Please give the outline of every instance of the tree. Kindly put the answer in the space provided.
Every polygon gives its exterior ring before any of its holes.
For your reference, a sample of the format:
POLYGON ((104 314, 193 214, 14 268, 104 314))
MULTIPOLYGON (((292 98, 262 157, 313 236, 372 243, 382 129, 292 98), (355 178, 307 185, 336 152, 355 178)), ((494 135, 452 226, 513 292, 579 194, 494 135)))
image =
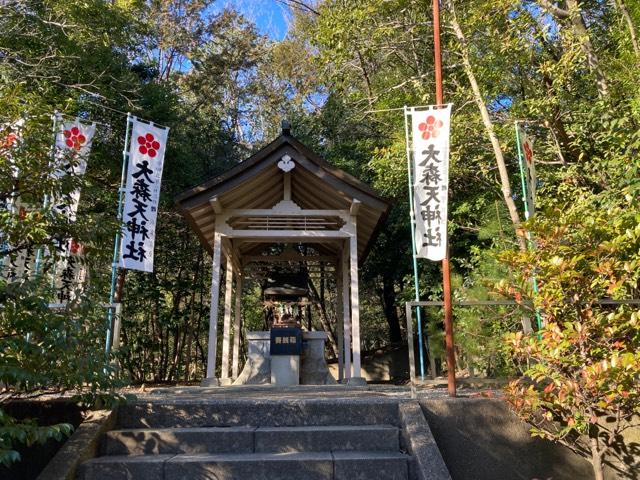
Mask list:
POLYGON ((551 0, 539 0, 539 4, 559 20, 564 21, 568 21, 572 30, 578 41, 586 59, 586 63, 595 75, 599 95, 604 98, 609 97, 609 89, 608 80, 601 65, 598 54, 595 49, 591 40, 589 32, 584 20, 582 9, 578 0, 566 0, 566 8, 563 8, 551 0))
MULTIPOLYGON (((603 479, 603 464, 618 452, 620 463, 633 470, 633 453, 628 451, 622 433, 629 427, 634 416, 640 414, 640 312, 635 305, 606 306, 599 303, 601 299, 623 300, 636 297, 640 283, 640 187, 638 163, 625 160, 639 140, 636 133, 619 156, 609 154, 608 158, 586 168, 574 168, 567 171, 558 189, 558 202, 526 225, 535 238, 535 248, 525 252, 506 251, 501 258, 517 273, 514 283, 502 282, 502 291, 508 286, 542 313, 545 326, 540 332, 525 335, 520 332, 508 336, 508 343, 515 357, 520 363, 524 376, 510 384, 507 390, 509 400, 517 413, 534 425, 533 434, 562 443, 590 460, 597 480, 603 479), (536 276, 540 294, 532 294, 529 279, 536 276), (592 187, 597 179, 604 188, 592 187)), ((604 123, 606 129, 617 122, 604 123)))
POLYGON ((123 147, 111 148, 119 129, 101 130, 94 141, 92 157, 87 173, 81 177, 71 174, 61 177, 55 173, 63 166, 78 161, 71 156, 52 157, 52 115, 55 108, 65 107, 66 113, 87 115, 94 106, 84 101, 91 99, 119 105, 135 94, 135 78, 127 68, 127 57, 135 40, 137 25, 133 20, 135 11, 114 3, 97 0, 85 2, 64 2, 10 1, 0 5, 0 177, 0 230, 2 237, 0 264, 4 267, 23 253, 41 251, 40 271, 17 276, 2 274, 0 282, 0 381, 4 386, 0 399, 0 463, 6 465, 20 459, 15 447, 19 444, 30 444, 68 435, 72 427, 65 424, 48 426, 32 421, 16 421, 2 410, 1 405, 14 399, 47 391, 74 391, 78 400, 91 406, 116 397, 109 395, 116 384, 111 359, 103 354, 106 318, 103 270, 108 263, 108 253, 116 226, 105 205, 116 198, 109 188, 109 167, 123 147), (85 247, 85 266, 91 280, 81 295, 61 309, 48 308, 55 299, 51 281, 59 256, 57 245, 72 238, 85 247), (44 199, 54 198, 66 203, 75 189, 81 189, 82 201, 76 222, 72 222, 44 199), (7 204, 15 205, 18 199, 26 205, 25 209, 6 208, 7 204))
MULTIPOLYGON (((450 15, 449 21, 457 39, 464 70, 472 90, 474 99, 477 105, 488 137, 492 146, 499 175, 502 189, 503 199, 508 209, 511 220, 515 229, 518 229, 520 224, 520 217, 515 203, 512 194, 509 175, 506 164, 502 147, 495 131, 494 125, 490 117, 489 111, 485 100, 480 89, 470 58, 469 47, 466 37, 459 23, 455 12, 453 0, 449 0, 447 4, 450 15)), ((517 237, 522 250, 526 249, 526 243, 523 237, 517 237)))

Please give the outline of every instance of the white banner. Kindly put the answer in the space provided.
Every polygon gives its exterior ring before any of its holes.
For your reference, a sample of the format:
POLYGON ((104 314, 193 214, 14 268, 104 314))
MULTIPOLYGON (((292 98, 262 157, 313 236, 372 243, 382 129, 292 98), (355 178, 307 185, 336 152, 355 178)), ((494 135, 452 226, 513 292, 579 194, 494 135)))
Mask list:
POLYGON ((451 105, 444 107, 430 107, 425 110, 408 109, 412 119, 414 213, 416 224, 415 238, 417 257, 438 261, 444 259, 447 253, 448 178, 450 117, 451 105))
POLYGON ((168 128, 161 128, 152 124, 146 123, 134 118, 132 125, 123 215, 123 226, 120 250, 120 267, 128 269, 152 272, 153 268, 156 218, 159 199, 163 164, 168 133, 168 128))
MULTIPOLYGON (((64 121, 61 115, 57 114, 55 118, 55 127, 54 166, 53 177, 59 179, 67 175, 82 176, 86 170, 87 160, 96 128, 95 124, 88 125, 81 122, 80 118, 70 121, 64 121)), ((78 281, 82 275, 75 271, 81 267, 72 248, 73 240, 62 239, 55 241, 55 249, 59 257, 54 272, 54 281, 59 292, 58 296, 61 304, 66 302, 60 298, 70 296, 65 293, 61 294, 62 285, 66 285, 69 292, 79 284, 72 285, 68 281, 70 267, 74 272, 73 278, 78 281)), ((32 247, 20 249, 5 259, 4 279, 11 280, 31 277, 35 272, 36 257, 38 248, 32 247)), ((50 199, 52 205, 55 210, 66 217, 70 221, 75 221, 80 195, 80 190, 76 189, 65 200, 54 198, 50 199)), ((35 210, 33 206, 22 203, 20 198, 16 198, 9 206, 10 210, 17 215, 19 221, 24 220, 29 212, 35 210)), ((11 130, 13 131, 0 146, 8 149, 16 146, 21 140, 20 133, 24 120, 11 130)), ((45 256, 50 256, 54 253, 45 248, 43 252, 45 256)), ((10 250, 11 246, 7 244, 6 249, 10 250)), ((20 173, 14 168, 16 176, 20 173)))
POLYGON ((84 247, 74 239, 70 239, 67 244, 62 246, 62 258, 58 263, 56 270, 55 286, 56 290, 56 299, 59 304, 64 304, 77 298, 83 287, 86 274, 86 270, 83 263, 84 247))
MULTIPOLYGON (((0 166, 0 174, 4 175, 7 179, 12 178, 15 184, 19 173, 15 164, 14 153, 15 149, 20 145, 22 136, 22 129, 24 125, 24 118, 14 122, 0 125, 0 158, 4 160, 4 164, 0 166)), ((17 265, 15 255, 9 255, 7 252, 11 251, 11 246, 8 242, 6 232, 0 231, 0 252, 3 254, 0 257, 0 278, 11 280, 16 277, 17 265)), ((16 204, 17 198, 14 191, 4 200, 0 200, 0 208, 14 214, 16 210, 16 204)))
MULTIPOLYGON (((60 178, 66 175, 82 176, 86 172, 87 162, 96 128, 95 123, 90 125, 82 123, 80 118, 70 121, 63 121, 62 117, 58 115, 56 125, 56 155, 56 169, 53 175, 60 178)), ((52 199, 54 208, 60 213, 64 215, 71 221, 75 220, 80 197, 80 189, 71 192, 68 201, 52 199)))
MULTIPOLYGON (((2 277, 8 281, 14 281, 25 278, 30 278, 33 274, 35 270, 35 265, 37 250, 34 246, 22 247, 4 257, 4 267, 2 277)), ((22 203, 19 198, 13 203, 12 208, 17 214, 17 220, 20 222, 25 220, 31 208, 27 205, 22 203)), ((12 246, 6 242, 3 246, 7 251, 12 251, 12 246)))
POLYGON ((527 136, 523 130, 520 130, 520 136, 524 160, 523 168, 525 177, 526 187, 526 195, 525 199, 529 217, 533 215, 535 211, 535 199, 537 182, 535 168, 535 162, 533 148, 533 138, 527 136))

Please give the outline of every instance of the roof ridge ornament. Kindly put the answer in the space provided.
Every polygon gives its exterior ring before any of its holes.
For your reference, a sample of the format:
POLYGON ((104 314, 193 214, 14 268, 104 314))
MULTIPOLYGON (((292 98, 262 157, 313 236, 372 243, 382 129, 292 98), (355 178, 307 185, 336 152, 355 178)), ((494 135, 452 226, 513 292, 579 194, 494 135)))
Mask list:
POLYGON ((277 165, 279 169, 286 173, 289 172, 295 168, 295 164, 294 162, 290 156, 285 154, 284 157, 283 155, 277 165))
POLYGON ((291 125, 289 121, 285 119, 281 121, 282 134, 285 135, 290 135, 291 133, 291 125))

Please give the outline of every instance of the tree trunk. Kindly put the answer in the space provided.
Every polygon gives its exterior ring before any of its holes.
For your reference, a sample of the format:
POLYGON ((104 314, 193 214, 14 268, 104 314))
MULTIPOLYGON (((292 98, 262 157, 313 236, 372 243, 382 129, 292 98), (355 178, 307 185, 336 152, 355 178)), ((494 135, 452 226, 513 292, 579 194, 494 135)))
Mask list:
MULTIPOLYGON (((563 163, 565 162, 565 158, 569 156, 569 162, 576 163, 580 158, 580 152, 573 144, 567 132, 558 110, 558 107, 554 107, 553 111, 546 123, 556 137, 563 163)), ((554 95, 553 88, 553 82, 551 78, 547 73, 543 73, 543 82, 549 95, 554 95)), ((585 162, 588 162, 588 157, 584 158, 585 162)))
POLYGON ((311 290, 312 295, 316 301, 314 303, 317 307, 319 318, 323 328, 328 335, 329 345, 330 349, 336 359, 338 356, 337 340, 334 332, 331 327, 326 311, 325 306, 320 300, 317 289, 310 278, 308 284, 311 290))
POLYGON ((609 96, 609 91, 608 82, 604 73, 600 65, 599 59, 594 48, 580 8, 577 0, 567 0, 567 4, 571 12, 571 23, 574 30, 579 39, 581 47, 586 57, 588 65, 596 77, 597 88, 600 97, 604 98, 609 96))
POLYGON ((396 296, 393 278, 391 278, 387 275, 383 275, 383 292, 382 290, 383 307, 385 315, 389 328, 389 339, 391 343, 398 343, 402 341, 402 336, 400 326, 400 322, 396 305, 396 296))
POLYGON ((566 9, 558 7, 550 0, 538 0, 539 5, 559 20, 568 19, 574 33, 577 37, 581 48, 586 57, 587 64, 591 71, 595 75, 598 93, 601 98, 605 98, 609 96, 609 91, 608 82, 605 74, 600 65, 599 59, 591 41, 590 34, 584 21, 578 0, 566 0, 566 9))
POLYGON ((591 461, 594 472, 594 476, 595 480, 604 480, 603 468, 602 461, 602 454, 598 447, 598 442, 597 438, 593 437, 590 440, 590 446, 592 455, 592 459, 591 461))
MULTIPOLYGON (((184 373, 184 380, 189 382, 190 378, 190 373, 192 354, 192 340, 194 333, 194 324, 193 326, 195 299, 196 291, 197 290, 193 289, 191 294, 190 305, 190 311, 186 327, 187 335, 185 340, 186 352, 185 366, 184 373)), ((199 271, 198 269, 196 272, 196 280, 198 275, 199 271)), ((197 280, 193 283, 197 285, 197 280)))
MULTIPOLYGON (((449 0, 451 16, 451 25, 459 42, 464 69, 473 92, 474 99, 479 109, 483 123, 493 149, 499 173, 504 201, 508 209, 511 220, 516 230, 519 230, 520 220, 518 211, 512 196, 509 176, 501 147, 493 126, 486 104, 482 95, 470 61, 468 45, 464 34, 459 24, 455 13, 453 0, 449 0)), ((527 249, 526 241, 521 235, 517 235, 517 237, 520 249, 524 251, 527 249)))
POLYGON ((637 31, 634 23, 624 1, 625 0, 615 0, 614 4, 620 12, 628 27, 631 41, 636 57, 640 60, 640 45, 638 41, 637 31))

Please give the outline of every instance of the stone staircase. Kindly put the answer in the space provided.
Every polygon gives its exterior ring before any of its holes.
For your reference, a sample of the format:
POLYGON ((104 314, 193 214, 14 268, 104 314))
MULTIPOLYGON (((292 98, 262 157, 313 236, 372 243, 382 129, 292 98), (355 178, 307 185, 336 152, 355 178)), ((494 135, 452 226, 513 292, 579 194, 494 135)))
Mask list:
POLYGON ((402 427, 397 402, 382 399, 274 400, 270 399, 198 401, 186 400, 139 402, 119 407, 116 429, 107 432, 101 440, 100 455, 83 463, 78 472, 78 480, 288 480, 407 480, 424 477, 416 474, 412 456, 403 445, 402 427))

